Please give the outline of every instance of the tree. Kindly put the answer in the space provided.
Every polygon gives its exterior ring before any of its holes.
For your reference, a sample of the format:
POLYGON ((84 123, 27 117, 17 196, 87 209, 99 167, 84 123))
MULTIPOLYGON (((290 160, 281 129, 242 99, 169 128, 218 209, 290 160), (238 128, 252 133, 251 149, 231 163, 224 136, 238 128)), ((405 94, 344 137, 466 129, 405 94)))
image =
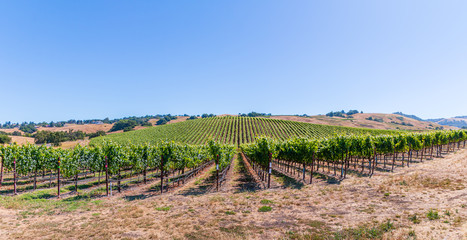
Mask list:
POLYGON ((27 133, 33 133, 37 131, 36 126, 35 128, 34 124, 23 124, 25 125, 21 125, 19 129, 20 130, 27 133))
POLYGON ((110 132, 112 132, 120 130, 131 130, 136 126, 138 125, 136 121, 134 120, 120 120, 114 124, 110 130, 110 132))
POLYGON ((88 135, 89 137, 89 139, 96 138, 94 137, 104 136, 106 135, 105 131, 101 130, 97 131, 96 133, 92 133, 88 135))
POLYGON ((164 118, 159 119, 156 123, 156 125, 163 125, 167 123, 167 120, 164 118))
POLYGON ((349 110, 346 114, 350 116, 351 115, 359 113, 359 111, 357 110, 349 110))
POLYGON ((9 136, 1 134, 0 137, 0 144, 4 144, 9 143, 11 142, 11 138, 9 136))
POLYGON ((11 134, 14 136, 22 136, 21 132, 19 131, 15 131, 11 134))

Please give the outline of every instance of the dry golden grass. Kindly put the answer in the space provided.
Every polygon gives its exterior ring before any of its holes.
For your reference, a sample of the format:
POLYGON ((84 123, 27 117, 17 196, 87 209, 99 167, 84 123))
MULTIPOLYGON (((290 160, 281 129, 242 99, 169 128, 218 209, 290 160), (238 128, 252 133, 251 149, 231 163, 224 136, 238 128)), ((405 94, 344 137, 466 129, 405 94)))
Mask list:
MULTIPOLYGON (((177 119, 172 120, 167 123, 168 124, 175 123, 185 121, 190 117, 182 116, 177 116, 177 119)), ((156 122, 159 120, 157 119, 151 119, 148 121, 154 125, 156 125, 156 122)))
MULTIPOLYGON (((220 192, 197 194, 189 189, 197 189, 195 178, 179 190, 165 194, 161 196, 149 191, 150 184, 126 191, 109 198, 98 199, 99 203, 77 201, 77 205, 72 208, 69 203, 38 208, 47 210, 37 212, 37 205, 19 205, 12 209, 5 209, 5 199, 0 198, 0 238, 7 239, 314 239, 324 239, 337 233, 347 236, 353 232, 375 230, 371 227, 389 221, 393 224, 395 230, 379 235, 378 239, 409 239, 414 234, 420 239, 465 239, 467 222, 467 191, 465 187, 467 183, 467 149, 440 159, 432 160, 402 168, 397 168, 394 173, 378 173, 371 178, 363 178, 352 176, 338 184, 329 184, 323 181, 316 180, 314 184, 298 187, 281 185, 269 190, 248 190, 240 187, 243 172, 242 168, 234 167, 228 181, 220 192), (426 214, 431 210, 438 211, 439 219, 429 220, 426 214), (414 223, 410 218, 416 214, 421 223, 414 223), (260 212, 264 206, 271 207, 270 211, 260 212), (145 199, 138 196, 149 195, 145 199), (399 185, 405 180, 407 184, 399 185)), ((197 178, 202 181, 212 172, 207 171, 197 178)), ((47 200, 36 204, 45 204, 53 200, 47 200)))
POLYGON ((29 144, 27 143, 31 144, 34 144, 34 138, 29 137, 15 136, 10 136, 10 137, 12 141, 12 143, 16 143, 20 145, 29 144))
POLYGON ((446 126, 442 126, 438 124, 429 122, 424 122, 409 118, 403 117, 403 120, 400 120, 400 115, 391 114, 369 113, 357 114, 351 115, 354 117, 349 119, 337 117, 317 116, 306 117, 292 116, 273 116, 270 118, 276 119, 287 120, 319 124, 340 126, 351 127, 358 127, 380 129, 393 129, 420 130, 424 130, 433 129, 437 127, 443 127, 446 129, 457 129, 454 127, 446 126), (366 119, 370 117, 380 119, 384 122, 380 122, 366 119), (405 126, 400 123, 404 122, 407 124, 411 124, 414 126, 405 126))
POLYGON ((0 129, 0 131, 2 131, 8 133, 12 133, 16 131, 21 132, 21 134, 24 134, 24 132, 20 131, 19 128, 14 128, 12 129, 0 129))
POLYGON ((113 124, 87 124, 83 125, 73 124, 65 124, 65 126, 63 127, 40 127, 39 126, 38 131, 50 131, 54 132, 61 131, 67 131, 71 130, 76 131, 82 131, 86 133, 94 133, 98 131, 103 131, 107 132, 108 131, 112 128, 113 124))

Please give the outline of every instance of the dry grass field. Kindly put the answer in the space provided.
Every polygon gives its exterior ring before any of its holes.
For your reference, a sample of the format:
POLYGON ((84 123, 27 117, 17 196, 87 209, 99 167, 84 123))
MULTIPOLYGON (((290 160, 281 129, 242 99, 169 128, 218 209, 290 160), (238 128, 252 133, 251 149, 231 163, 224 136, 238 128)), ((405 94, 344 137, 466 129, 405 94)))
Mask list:
POLYGON ((30 137, 14 136, 8 136, 11 138, 11 142, 14 143, 16 143, 20 145, 26 144, 31 143, 29 144, 34 144, 34 138, 30 137))
POLYGON ((50 131, 54 132, 59 131, 67 131, 71 130, 76 131, 82 131, 86 133, 94 133, 98 131, 103 131, 107 132, 108 131, 112 128, 113 124, 86 124, 82 125, 74 124, 65 124, 65 126, 61 127, 40 127, 39 126, 38 131, 50 131))
POLYGON ((273 189, 264 189, 253 181, 243 162, 237 159, 227 177, 227 181, 218 192, 209 191, 208 187, 212 182, 213 169, 208 170, 182 187, 162 195, 149 189, 154 183, 135 187, 110 197, 98 197, 89 199, 82 196, 59 200, 53 197, 47 200, 35 198, 48 195, 52 191, 13 197, 0 197, 0 238, 5 239, 369 239, 467 239, 467 150, 464 149, 444 157, 415 164, 410 167, 397 168, 394 172, 379 172, 371 178, 352 175, 341 183, 329 183, 323 180, 316 181, 311 185, 303 185, 285 176, 273 175, 273 189))
POLYGON ((458 128, 447 126, 443 126, 435 123, 419 121, 414 119, 409 118, 394 114, 368 113, 359 113, 353 115, 352 114, 353 118, 330 117, 324 116, 298 117, 300 116, 289 116, 285 115, 281 116, 271 116, 271 118, 276 119, 295 121, 319 124, 340 126, 351 127, 368 128, 379 129, 393 129, 416 130, 425 130, 434 129, 437 127, 444 127, 444 129, 456 129, 458 128), (378 119, 378 121, 370 120, 366 119, 370 117, 373 119, 378 119), (408 126, 407 124, 410 124, 414 126, 408 126), (403 121, 406 125, 402 125, 403 121))

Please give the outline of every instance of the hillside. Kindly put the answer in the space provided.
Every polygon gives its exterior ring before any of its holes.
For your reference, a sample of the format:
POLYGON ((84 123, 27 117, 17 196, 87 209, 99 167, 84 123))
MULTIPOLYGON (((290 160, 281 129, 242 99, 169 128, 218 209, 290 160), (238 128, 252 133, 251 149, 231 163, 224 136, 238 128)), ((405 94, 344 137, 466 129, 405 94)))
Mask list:
POLYGON ((394 114, 372 113, 360 113, 352 115, 353 118, 329 117, 321 115, 308 117, 292 116, 272 116, 269 118, 275 119, 286 120, 318 124, 349 127, 366 128, 376 129, 395 130, 399 129, 404 130, 431 130, 442 127, 445 129, 455 129, 455 127, 445 126, 436 123, 421 121, 406 117, 394 114))
MULTIPOLYGON (((74 131, 82 131, 87 134, 94 133, 99 131, 103 131, 109 134, 122 133, 123 130, 112 132, 107 132, 113 127, 114 123, 110 124, 66 124, 62 127, 37 127, 37 131, 47 131, 56 132, 63 131, 67 132, 71 130, 74 131)), ((29 143, 34 144, 34 137, 25 137, 24 134, 26 134, 17 127, 16 128, 6 129, 0 129, 0 132, 4 132, 10 134, 16 131, 20 132, 23 136, 10 136, 12 140, 12 143, 16 143, 21 145, 29 143)), ((67 142, 62 143, 62 148, 70 148, 78 144, 86 144, 90 141, 86 140, 80 140, 67 142)), ((189 117, 181 116, 177 116, 177 119, 171 120, 166 124, 170 124, 184 121, 189 117)), ((147 126, 136 126, 133 130, 139 130, 147 128, 147 126)), ((150 119, 149 122, 155 126, 158 119, 150 119)))
POLYGON ((445 126, 449 126, 461 128, 463 127, 467 127, 467 117, 463 117, 445 118, 429 120, 427 121, 432 121, 438 124, 445 126))
POLYGON ((163 139, 193 144, 203 144, 211 138, 224 143, 237 144, 245 143, 253 141, 256 136, 267 136, 278 139, 284 139, 292 137, 324 137, 331 136, 335 134, 344 134, 359 133, 363 132, 373 134, 391 133, 393 131, 357 128, 323 125, 275 119, 253 117, 242 117, 226 116, 224 117, 217 117, 191 120, 134 131, 122 133, 117 133, 102 137, 92 139, 90 143, 98 143, 106 139, 119 142, 127 142, 140 143, 149 142, 153 143, 163 139))

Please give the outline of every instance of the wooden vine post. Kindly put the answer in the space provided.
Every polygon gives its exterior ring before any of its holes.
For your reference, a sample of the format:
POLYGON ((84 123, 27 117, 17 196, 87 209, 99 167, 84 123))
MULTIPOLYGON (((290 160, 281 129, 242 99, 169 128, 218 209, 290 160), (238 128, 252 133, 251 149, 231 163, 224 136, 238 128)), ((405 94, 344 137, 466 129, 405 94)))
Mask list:
POLYGON ((57 175, 58 173, 57 182, 57 190, 58 198, 60 198, 60 156, 58 159, 58 170, 57 175))
POLYGON ((120 194, 121 190, 121 173, 120 168, 119 166, 118 175, 118 191, 120 194))
POLYGON ((108 174, 108 159, 106 155, 105 157, 105 163, 106 179, 106 193, 108 197, 109 195, 109 189, 108 174))
POLYGON ((4 157, 2 157, 1 165, 0 176, 0 186, 2 186, 3 178, 3 169, 4 161, 4 157))
POLYGON ((161 163, 160 170, 161 174, 160 172, 161 187, 161 195, 163 192, 163 176, 164 172, 163 167, 163 163, 164 159, 162 155, 161 157, 161 163))
POLYGON ((314 167, 315 153, 313 153, 312 158, 311 166, 310 179, 310 184, 312 184, 313 175, 314 167))
POLYGON ((75 178, 75 189, 77 194, 79 195, 78 188, 78 173, 76 173, 75 178))
POLYGON ((272 153, 269 153, 268 164, 268 188, 270 188, 271 176, 271 167, 272 153))
POLYGON ((217 181, 216 186, 216 191, 219 191, 219 155, 216 155, 216 183, 217 181))
POLYGON ((146 174, 147 176, 146 170, 146 166, 144 166, 143 175, 144 180, 144 184, 147 184, 147 180, 145 179, 147 179, 146 174))
POLYGON ((16 158, 14 158, 14 195, 17 195, 17 191, 16 178, 16 158))

